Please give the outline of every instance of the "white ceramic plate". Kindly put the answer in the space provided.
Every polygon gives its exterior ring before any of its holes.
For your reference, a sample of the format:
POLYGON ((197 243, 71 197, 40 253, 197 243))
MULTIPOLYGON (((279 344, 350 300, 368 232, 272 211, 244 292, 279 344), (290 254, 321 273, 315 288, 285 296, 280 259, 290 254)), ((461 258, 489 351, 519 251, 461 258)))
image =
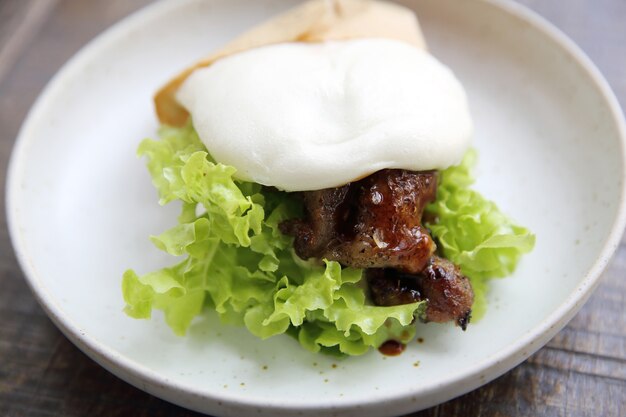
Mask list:
POLYGON ((12 240, 30 286, 50 317, 75 344, 104 367, 139 388, 186 407, 218 415, 352 415, 361 417, 398 414, 434 405, 478 387, 515 366, 548 341, 572 317, 589 296, 620 239, 624 224, 624 125, 618 104, 598 71, 574 45, 544 21, 517 6, 504 1, 404 0, 417 11, 433 53, 452 67, 467 89, 476 126, 475 144, 480 154, 478 189, 538 236, 535 250, 524 259, 514 276, 493 283, 487 316, 464 332, 450 325, 419 325, 418 334, 425 342, 411 344, 400 357, 384 357, 377 352, 341 361, 311 354, 285 336, 261 342, 242 329, 219 326, 210 314, 197 321, 186 338, 174 337, 158 314, 150 321, 137 321, 124 316, 120 287, 121 273, 130 266, 142 273, 174 261, 153 248, 146 237, 172 226, 178 210, 174 207, 160 208, 143 163, 134 154, 140 139, 154 135, 157 128, 150 97, 168 77, 252 25, 294 5, 294 0, 184 0, 158 3, 121 22, 84 48, 59 72, 35 104, 18 138, 9 173, 8 210, 12 240))

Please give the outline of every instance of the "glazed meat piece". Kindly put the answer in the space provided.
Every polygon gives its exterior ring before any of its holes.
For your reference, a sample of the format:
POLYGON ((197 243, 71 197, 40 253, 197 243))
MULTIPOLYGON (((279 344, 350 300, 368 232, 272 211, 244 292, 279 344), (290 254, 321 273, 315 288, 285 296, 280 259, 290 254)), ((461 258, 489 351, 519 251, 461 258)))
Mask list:
POLYGON ((301 193, 307 215, 305 219, 292 219, 280 224, 281 232, 294 236, 294 247, 297 254, 304 259, 313 258, 335 260, 346 266, 367 268, 366 277, 374 304, 384 306, 406 304, 422 300, 428 300, 424 320, 436 322, 454 321, 465 330, 469 321, 473 299, 473 292, 469 281, 452 262, 434 255, 435 245, 427 230, 421 224, 422 213, 426 204, 434 200, 436 193, 436 174, 432 172, 413 172, 389 169, 380 171, 359 181, 341 187, 301 193))
POLYGON ((426 204, 434 200, 436 193, 436 172, 412 172, 404 170, 387 169, 375 173, 359 181, 341 187, 303 193, 307 218, 290 220, 281 224, 281 232, 295 236, 294 245, 297 254, 304 259, 314 257, 338 261, 344 265, 361 268, 395 268, 408 273, 418 274, 426 267, 435 249, 435 245, 427 230, 421 224, 422 213, 426 204))
POLYGON ((341 225, 346 223, 349 212, 347 206, 352 195, 348 195, 353 188, 350 184, 341 187, 301 193, 307 215, 308 221, 297 219, 288 220, 280 225, 281 231, 286 234, 294 235, 294 249, 299 256, 304 259, 315 257, 320 257, 331 243, 339 241, 341 225))
POLYGON ((423 296, 428 302, 426 313, 426 321, 443 322, 454 320, 464 331, 469 323, 474 295, 469 279, 462 274, 459 267, 450 261, 439 257, 434 257, 422 273, 421 287, 423 296))
POLYGON ((458 267, 448 260, 439 257, 433 256, 424 270, 419 274, 414 275, 403 273, 390 269, 372 269, 365 271, 372 299, 376 305, 387 306, 411 303, 427 299, 428 303, 425 314, 425 321, 440 322, 455 321, 464 331, 469 323, 474 295, 468 278, 462 275, 458 267))

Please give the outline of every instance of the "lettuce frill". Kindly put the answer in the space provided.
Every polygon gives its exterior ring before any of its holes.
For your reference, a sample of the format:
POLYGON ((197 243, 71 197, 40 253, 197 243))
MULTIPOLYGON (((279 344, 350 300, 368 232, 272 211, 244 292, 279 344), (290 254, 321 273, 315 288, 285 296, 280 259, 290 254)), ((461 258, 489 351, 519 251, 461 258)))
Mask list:
MULTIPOLYGON (((183 202, 178 225, 151 239, 155 247, 183 260, 173 266, 140 276, 130 269, 123 274, 122 287, 126 313, 135 318, 149 318, 154 309, 162 310, 167 323, 176 334, 183 335, 195 317, 206 308, 215 310, 223 323, 245 325, 252 334, 264 338, 285 333, 292 335, 308 350, 337 354, 359 355, 391 338, 403 342, 410 341, 416 332, 412 322, 424 312, 426 302, 389 307, 372 306, 361 283, 362 270, 342 267, 336 261, 306 262, 294 255, 291 238, 278 231, 279 222, 302 215, 300 203, 292 195, 253 183, 239 181, 234 178, 235 168, 214 162, 192 127, 181 128, 162 127, 159 141, 144 139, 137 152, 148 158, 148 168, 163 205, 176 200, 183 202)), ((513 270, 521 254, 532 248, 534 238, 526 229, 513 225, 494 205, 466 187, 471 183, 470 170, 472 155, 462 165, 443 172, 437 201, 427 208, 439 221, 429 225, 446 257, 460 265, 477 290, 477 301, 484 304, 484 280, 507 275, 513 270)))

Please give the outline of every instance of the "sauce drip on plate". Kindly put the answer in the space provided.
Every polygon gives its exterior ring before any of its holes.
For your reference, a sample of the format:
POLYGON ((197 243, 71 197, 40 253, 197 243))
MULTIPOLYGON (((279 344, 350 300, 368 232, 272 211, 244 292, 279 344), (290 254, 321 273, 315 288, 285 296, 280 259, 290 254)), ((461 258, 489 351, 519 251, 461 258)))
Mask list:
POLYGON ((406 345, 397 341, 393 340, 389 340, 385 342, 378 348, 379 352, 387 356, 397 356, 401 354, 405 349, 406 345))

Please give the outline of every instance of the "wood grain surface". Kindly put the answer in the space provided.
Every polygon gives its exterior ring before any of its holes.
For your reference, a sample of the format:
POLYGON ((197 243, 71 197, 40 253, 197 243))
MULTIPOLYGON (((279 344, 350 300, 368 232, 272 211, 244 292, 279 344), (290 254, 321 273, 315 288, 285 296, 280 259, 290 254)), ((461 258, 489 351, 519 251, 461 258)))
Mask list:
MULTIPOLYGON (((411 416, 626 416, 626 245, 622 244, 596 292, 571 323, 546 346, 524 363, 498 379, 473 392, 433 408, 416 413, 411 416)), ((24 280, 11 247, 2 203, 0 221, 0 416, 190 416, 199 415, 153 397, 119 380, 86 357, 57 330, 34 299, 24 280)), ((14 140, 28 110, 45 84, 64 62, 89 40, 114 22, 150 2, 146 0, 0 0, 0 165, 6 167, 14 140)), ((623 107, 626 103, 626 0, 520 0, 560 28, 578 43, 599 67, 615 91, 623 107)), ((3 197, 6 172, 3 168, 0 184, 3 197)))

